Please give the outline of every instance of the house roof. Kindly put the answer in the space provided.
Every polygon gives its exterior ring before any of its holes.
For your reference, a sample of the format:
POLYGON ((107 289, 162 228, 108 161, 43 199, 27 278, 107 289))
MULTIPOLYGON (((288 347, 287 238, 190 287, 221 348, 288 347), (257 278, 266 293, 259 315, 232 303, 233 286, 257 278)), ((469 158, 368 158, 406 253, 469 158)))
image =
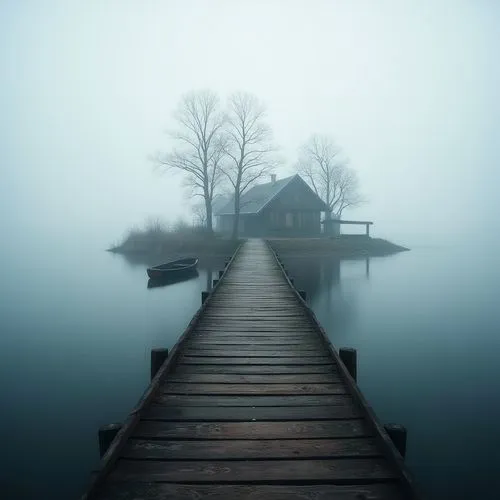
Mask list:
POLYGON ((221 195, 214 197, 214 198, 212 202, 212 209, 214 214, 218 214, 218 212, 222 209, 232 200, 232 196, 230 195, 221 195))
MULTIPOLYGON (((310 189, 308 185, 301 178, 298 174, 292 176, 264 184, 259 184, 254 186, 241 196, 240 203, 240 214, 257 214, 263 209, 287 186, 295 179, 298 178, 310 189)), ((234 215, 234 195, 227 203, 218 210, 214 210, 215 215, 234 215)))
MULTIPOLYGON (((296 176, 292 176, 264 184, 259 184, 254 186, 242 195, 240 199, 240 214, 255 214, 259 212, 296 176)), ((216 215, 230 215, 234 214, 234 196, 232 196, 225 205, 221 207, 218 211, 215 211, 216 215)))

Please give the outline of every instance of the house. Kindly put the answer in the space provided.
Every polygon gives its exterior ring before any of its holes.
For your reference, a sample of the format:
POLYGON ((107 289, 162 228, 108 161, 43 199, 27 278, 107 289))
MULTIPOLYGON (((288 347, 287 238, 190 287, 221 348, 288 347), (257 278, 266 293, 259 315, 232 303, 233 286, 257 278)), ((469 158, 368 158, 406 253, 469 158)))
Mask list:
MULTIPOLYGON (((272 175, 269 183, 256 185, 241 196, 239 230, 240 235, 249 237, 290 236, 319 236, 321 232, 320 217, 328 208, 305 181, 298 175, 277 180, 276 175, 272 175)), ((232 233, 234 218, 234 197, 214 211, 216 222, 216 229, 223 233, 232 233)))

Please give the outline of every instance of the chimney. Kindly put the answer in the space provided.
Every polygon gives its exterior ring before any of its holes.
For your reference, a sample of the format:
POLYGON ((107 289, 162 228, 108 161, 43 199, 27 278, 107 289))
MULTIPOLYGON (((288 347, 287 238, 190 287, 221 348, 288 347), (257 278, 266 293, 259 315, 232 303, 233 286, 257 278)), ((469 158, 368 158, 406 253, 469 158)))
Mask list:
POLYGON ((276 180, 276 174, 271 174, 271 183, 274 184, 275 184, 276 180))

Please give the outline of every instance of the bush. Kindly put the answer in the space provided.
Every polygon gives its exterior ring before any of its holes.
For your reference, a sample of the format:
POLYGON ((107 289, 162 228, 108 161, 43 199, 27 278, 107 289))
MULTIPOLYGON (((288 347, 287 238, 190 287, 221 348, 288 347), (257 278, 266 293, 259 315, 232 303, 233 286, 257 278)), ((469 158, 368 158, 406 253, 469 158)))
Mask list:
POLYGON ((145 223, 143 229, 135 227, 129 230, 120 243, 111 249, 115 251, 136 252, 146 252, 161 249, 165 247, 174 245, 181 246, 186 242, 205 241, 215 235, 209 233, 206 227, 202 226, 191 226, 185 220, 180 219, 170 226, 158 218, 150 218, 145 223))

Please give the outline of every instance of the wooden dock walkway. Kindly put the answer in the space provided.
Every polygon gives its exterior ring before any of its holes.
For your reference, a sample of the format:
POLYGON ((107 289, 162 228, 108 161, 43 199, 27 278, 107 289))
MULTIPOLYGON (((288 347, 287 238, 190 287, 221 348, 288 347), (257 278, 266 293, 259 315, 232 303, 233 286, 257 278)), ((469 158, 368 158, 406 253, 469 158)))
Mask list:
POLYGON ((202 500, 316 500, 339 499, 345 500, 412 499, 417 497, 402 458, 378 421, 308 307, 290 283, 271 249, 261 240, 249 240, 236 252, 219 282, 193 319, 137 406, 112 442, 82 499, 115 500, 202 500))

